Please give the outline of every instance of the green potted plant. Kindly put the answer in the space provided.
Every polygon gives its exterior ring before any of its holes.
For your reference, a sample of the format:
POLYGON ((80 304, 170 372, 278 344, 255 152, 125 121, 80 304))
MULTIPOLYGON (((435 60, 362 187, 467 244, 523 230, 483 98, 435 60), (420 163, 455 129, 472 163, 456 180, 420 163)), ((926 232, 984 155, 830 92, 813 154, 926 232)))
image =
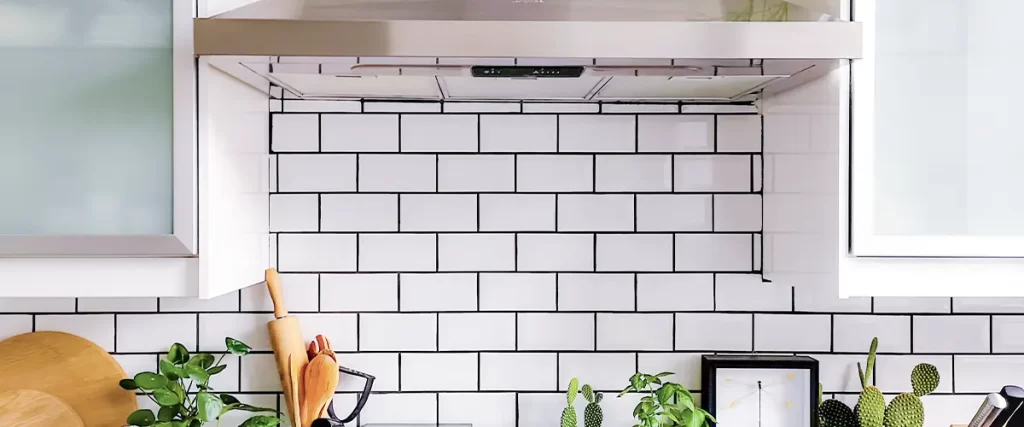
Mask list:
POLYGON ((617 397, 621 397, 629 393, 640 393, 645 394, 633 411, 633 416, 639 422, 632 427, 705 427, 710 422, 717 422, 710 414, 703 409, 694 404, 692 393, 680 384, 669 382, 665 382, 661 379, 674 373, 668 372, 663 372, 655 375, 636 373, 630 379, 630 384, 617 397))
MULTIPOLYGON (((281 421, 276 410, 244 404, 230 394, 217 394, 209 385, 210 378, 222 372, 227 366, 221 364, 225 354, 215 361, 215 356, 205 353, 191 354, 183 344, 175 343, 170 348, 166 357, 159 360, 159 372, 142 372, 129 379, 120 380, 119 385, 126 390, 140 391, 161 408, 155 415, 151 409, 141 409, 133 412, 127 416, 127 425, 142 427, 199 427, 215 420, 219 427, 222 416, 230 411, 240 411, 256 413, 271 413, 275 415, 253 415, 238 427, 271 427, 279 425, 281 421)), ((252 350, 244 343, 229 337, 224 340, 229 353, 242 357, 252 350)))

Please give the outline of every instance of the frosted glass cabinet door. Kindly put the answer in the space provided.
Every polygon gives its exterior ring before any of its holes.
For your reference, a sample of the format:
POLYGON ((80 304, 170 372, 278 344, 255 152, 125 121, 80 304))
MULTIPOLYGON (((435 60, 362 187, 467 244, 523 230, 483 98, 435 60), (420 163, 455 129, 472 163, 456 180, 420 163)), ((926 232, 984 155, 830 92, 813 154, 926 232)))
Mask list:
POLYGON ((1024 88, 1017 77, 1024 60, 1018 53, 1024 45, 1024 32, 1020 25, 1024 2, 1000 0, 898 0, 853 0, 854 19, 865 24, 865 59, 852 64, 851 179, 851 254, 859 256, 932 257, 1024 257, 1024 139, 1021 132, 1020 100, 1024 98, 1024 88))
POLYGON ((173 85, 172 12, 173 0, 0 0, 0 79, 3 83, 0 113, 0 235, 173 235, 172 113, 173 85))

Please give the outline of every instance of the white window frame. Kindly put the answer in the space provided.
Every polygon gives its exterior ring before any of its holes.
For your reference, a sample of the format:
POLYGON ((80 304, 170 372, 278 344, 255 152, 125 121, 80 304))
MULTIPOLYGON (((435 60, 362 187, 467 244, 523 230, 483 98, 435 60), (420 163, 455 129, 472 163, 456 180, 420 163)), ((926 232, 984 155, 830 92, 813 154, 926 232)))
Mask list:
POLYGON ((172 234, 148 235, 0 235, 0 257, 194 257, 198 255, 197 164, 196 95, 196 69, 193 51, 193 19, 196 15, 196 0, 173 0, 172 6, 173 60, 173 117, 172 138, 173 148, 172 169, 173 201, 172 234))

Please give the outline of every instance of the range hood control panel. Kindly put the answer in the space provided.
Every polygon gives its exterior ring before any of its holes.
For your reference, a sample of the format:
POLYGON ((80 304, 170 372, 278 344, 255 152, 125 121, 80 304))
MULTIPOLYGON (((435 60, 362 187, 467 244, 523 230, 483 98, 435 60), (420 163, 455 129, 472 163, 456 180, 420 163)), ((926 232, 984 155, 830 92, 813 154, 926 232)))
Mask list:
POLYGON ((584 73, 584 67, 580 66, 476 66, 472 66, 471 71, 473 77, 494 78, 578 78, 584 73))

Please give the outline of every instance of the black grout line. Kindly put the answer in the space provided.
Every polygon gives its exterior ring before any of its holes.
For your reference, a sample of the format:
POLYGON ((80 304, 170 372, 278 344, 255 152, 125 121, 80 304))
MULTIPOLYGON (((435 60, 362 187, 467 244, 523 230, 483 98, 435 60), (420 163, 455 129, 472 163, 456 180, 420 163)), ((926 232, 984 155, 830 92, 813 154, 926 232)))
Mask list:
POLYGON ((383 156, 393 156, 397 154, 420 155, 473 155, 482 157, 520 155, 543 156, 574 156, 587 155, 610 156, 637 155, 695 157, 741 157, 760 156, 762 152, 723 152, 719 153, 690 151, 646 151, 642 152, 626 151, 561 151, 557 152, 549 151, 490 151, 486 152, 470 151, 374 151, 360 151, 342 150, 326 152, 312 151, 283 151, 271 150, 268 154, 288 157, 293 156, 324 154, 338 155, 349 154, 361 154, 372 157, 383 156))
MULTIPOLYGON (((324 314, 430 314, 441 312, 449 314, 492 313, 505 313, 509 314, 519 312, 531 314, 578 313, 639 314, 706 314, 711 312, 725 314, 758 314, 812 316, 834 315, 843 316, 868 316, 872 313, 858 311, 844 312, 812 311, 768 310, 716 310, 712 311, 699 309, 687 310, 651 310, 635 311, 631 309, 609 310, 556 310, 527 310, 523 311, 509 310, 378 310, 324 310, 319 312, 311 310, 290 310, 291 313, 324 314)), ((98 311, 78 314, 89 315, 122 315, 129 314, 133 316, 166 315, 228 314, 233 315, 262 314, 272 313, 272 310, 210 310, 126 312, 98 311)), ((530 271, 518 272, 525 275, 532 274, 554 274, 556 278, 564 274, 593 275, 618 275, 635 274, 631 272, 594 272, 589 270, 568 272, 541 271, 530 271)), ((949 313, 932 313, 889 312, 875 313, 874 317, 950 317, 949 313)), ((645 275, 738 274, 751 274, 747 272, 726 271, 680 272, 660 271, 635 273, 645 275)), ((73 315, 73 312, 19 312, 11 311, 0 314, 4 316, 16 315, 25 316, 52 316, 73 315)), ((454 274, 451 272, 368 272, 363 275, 399 275, 414 274, 419 275, 454 274)), ((1019 316, 1022 314, 994 313, 961 313, 954 317, 985 317, 1005 315, 1019 316)), ((282 274, 318 274, 314 272, 282 272, 282 274)), ((510 271, 499 272, 479 272, 483 274, 500 274, 515 273, 510 271)), ((477 274, 476 270, 453 272, 459 274, 477 274)), ((350 275, 353 273, 333 272, 324 274, 350 275)), ((1007 353, 1001 352, 997 354, 1017 354, 1024 355, 1023 351, 1007 353)))
POLYGON ((479 194, 496 195, 520 195, 524 194, 535 195, 631 195, 638 194, 647 196, 652 195, 763 195, 762 191, 751 192, 747 191, 678 191, 674 192, 668 191, 565 191, 558 192, 548 191, 489 191, 485 192, 459 191, 332 191, 276 191, 268 194, 273 195, 283 194, 296 195, 313 195, 317 194, 328 195, 354 195, 358 194, 367 195, 433 195, 437 194, 450 195, 475 195, 479 194))

